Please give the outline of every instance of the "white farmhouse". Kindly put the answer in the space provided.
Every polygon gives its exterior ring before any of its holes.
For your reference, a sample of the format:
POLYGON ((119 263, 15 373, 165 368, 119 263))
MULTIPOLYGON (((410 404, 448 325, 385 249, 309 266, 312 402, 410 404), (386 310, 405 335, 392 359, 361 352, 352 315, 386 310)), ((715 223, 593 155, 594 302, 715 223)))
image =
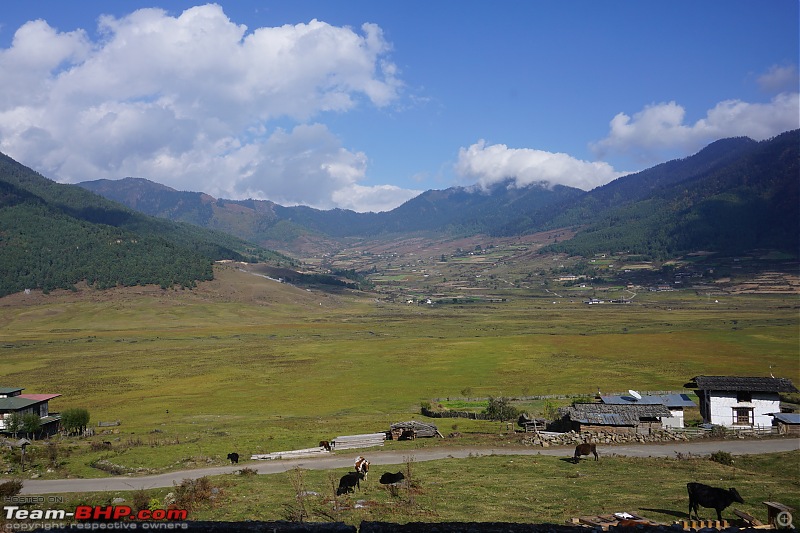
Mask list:
POLYGON ((799 392, 789 379, 769 377, 709 376, 696 376, 685 386, 696 389, 700 405, 700 413, 705 423, 733 428, 768 427, 772 425, 772 413, 780 412, 780 403, 779 392, 799 392))

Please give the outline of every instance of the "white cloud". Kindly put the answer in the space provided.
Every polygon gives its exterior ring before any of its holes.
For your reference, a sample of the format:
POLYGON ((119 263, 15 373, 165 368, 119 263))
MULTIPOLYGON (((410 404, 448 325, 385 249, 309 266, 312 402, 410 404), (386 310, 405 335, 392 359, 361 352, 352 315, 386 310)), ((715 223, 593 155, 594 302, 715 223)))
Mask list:
POLYGON ((611 120, 609 136, 591 145, 592 150, 601 158, 611 155, 623 155, 632 157, 641 164, 649 164, 659 162, 669 158, 690 155, 716 140, 729 137, 746 136, 756 140, 763 140, 800 126, 800 100, 798 92, 778 94, 766 103, 750 103, 739 100, 729 100, 721 102, 707 112, 706 116, 692 124, 684 124, 685 109, 674 102, 654 104, 646 107, 632 116, 620 112, 611 120))
POLYGON ((391 209, 421 192, 401 189, 391 186, 365 186, 357 184, 365 178, 368 157, 362 152, 351 152, 342 147, 340 141, 323 124, 298 125, 290 132, 279 130, 258 146, 239 158, 242 167, 229 170, 244 177, 235 184, 233 188, 219 193, 230 198, 263 197, 268 190, 271 199, 282 205, 296 205, 301 204, 322 209, 338 207, 360 211, 382 211, 391 209))
POLYGON ((788 92, 797 91, 800 80, 797 65, 788 65, 782 66, 774 65, 764 74, 760 76, 757 81, 762 90, 772 93, 788 92))
MULTIPOLYGON (((387 55, 391 47, 376 24, 364 24, 360 32, 314 20, 304 24, 249 30, 229 20, 219 5, 211 4, 188 9, 175 18, 158 9, 141 9, 121 18, 102 16, 99 23, 100 40, 92 43, 84 32, 59 33, 42 20, 27 23, 16 31, 11 47, 0 52, 0 150, 52 178, 71 183, 98 178, 145 177, 177 188, 243 195, 331 207, 346 197, 350 208, 363 208, 351 199, 363 197, 369 210, 374 204, 369 194, 341 195, 339 187, 349 191, 366 176, 366 155, 341 148, 339 140, 320 125, 295 128, 290 134, 274 128, 273 121, 280 119, 301 124, 324 112, 346 112, 360 105, 386 106, 398 100, 402 85, 387 55)), ((409 192, 398 189, 398 206, 409 192)))
POLYGON ((476 180, 479 185, 486 188, 496 183, 512 179, 514 186, 521 187, 540 183, 550 186, 559 184, 589 190, 609 182, 624 174, 616 171, 608 163, 583 161, 563 153, 554 153, 527 148, 514 149, 502 144, 487 145, 483 139, 467 148, 461 148, 455 168, 457 173, 464 178, 476 180))

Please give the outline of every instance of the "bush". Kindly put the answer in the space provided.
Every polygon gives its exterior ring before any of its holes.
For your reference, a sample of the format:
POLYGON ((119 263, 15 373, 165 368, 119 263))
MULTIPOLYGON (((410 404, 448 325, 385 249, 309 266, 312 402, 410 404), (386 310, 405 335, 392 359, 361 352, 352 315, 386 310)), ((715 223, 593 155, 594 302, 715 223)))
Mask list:
POLYGON ((22 489, 23 485, 22 480, 11 480, 1 483, 0 484, 0 500, 4 501, 8 498, 18 495, 22 489))
POLYGON ((202 477, 197 479, 184 479, 181 484, 175 486, 175 505, 179 508, 188 510, 192 510, 195 506, 210 503, 212 499, 212 488, 210 480, 206 477, 202 477))
POLYGON ((727 452, 721 450, 711 454, 710 459, 713 461, 723 465, 729 466, 733 465, 734 460, 731 454, 727 452))
POLYGON ((134 492, 132 500, 133 508, 138 512, 146 509, 150 509, 150 505, 151 499, 147 492, 143 489, 140 489, 134 492))

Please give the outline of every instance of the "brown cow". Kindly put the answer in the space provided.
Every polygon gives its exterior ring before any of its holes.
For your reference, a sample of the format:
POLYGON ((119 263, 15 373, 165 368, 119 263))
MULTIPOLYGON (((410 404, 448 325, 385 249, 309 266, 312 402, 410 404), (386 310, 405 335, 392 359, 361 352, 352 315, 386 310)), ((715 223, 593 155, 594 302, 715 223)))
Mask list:
POLYGON ((584 443, 576 446, 573 459, 573 462, 577 464, 580 460, 580 456, 593 454, 597 462, 598 458, 598 454, 596 450, 596 444, 592 443, 584 443))

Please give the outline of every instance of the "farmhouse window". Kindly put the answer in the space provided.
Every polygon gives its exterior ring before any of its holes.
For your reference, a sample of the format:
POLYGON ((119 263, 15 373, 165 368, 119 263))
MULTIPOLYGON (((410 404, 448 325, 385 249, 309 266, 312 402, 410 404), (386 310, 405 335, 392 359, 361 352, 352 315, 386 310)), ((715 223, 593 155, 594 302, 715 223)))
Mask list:
POLYGON ((740 391, 738 392, 737 393, 737 402, 741 403, 746 402, 751 402, 752 400, 752 393, 750 392, 740 391))
POLYGON ((752 426, 754 422, 753 409, 749 408, 733 408, 733 421, 734 425, 747 425, 752 426))

